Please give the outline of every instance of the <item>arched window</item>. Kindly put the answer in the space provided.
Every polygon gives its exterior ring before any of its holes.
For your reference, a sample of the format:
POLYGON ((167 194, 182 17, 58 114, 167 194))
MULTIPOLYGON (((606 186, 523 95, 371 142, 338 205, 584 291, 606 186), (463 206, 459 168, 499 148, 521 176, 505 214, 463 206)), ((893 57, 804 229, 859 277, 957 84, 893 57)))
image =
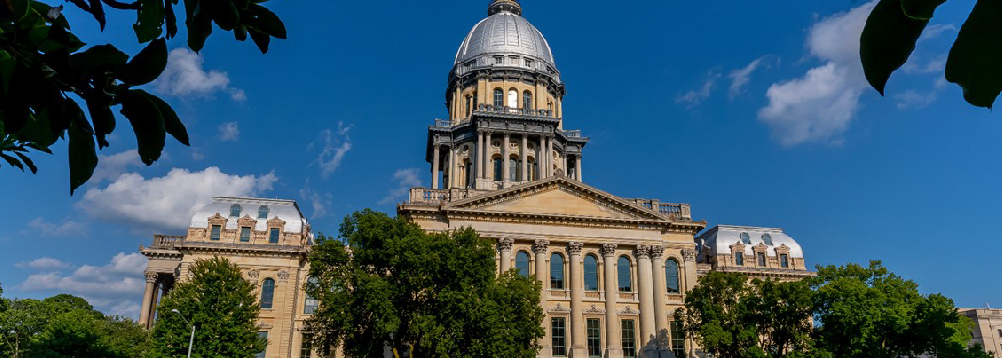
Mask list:
POLYGON ((524 251, 519 251, 516 256, 515 265, 518 270, 520 275, 527 277, 529 274, 529 254, 524 251))
POLYGON ((494 106, 497 107, 502 107, 504 104, 504 98, 503 90, 500 88, 496 88, 494 91, 494 106))
POLYGON ((269 215, 270 209, 265 205, 261 205, 259 208, 258 218, 261 219, 267 219, 268 215, 269 215))
POLYGON ((631 262, 627 257, 621 256, 618 261, 618 284, 620 292, 632 292, 631 262))
POLYGON ((501 181, 504 179, 502 178, 503 172, 503 162, 501 158, 496 156, 493 160, 494 181, 501 181))
POLYGON ((740 235, 740 239, 743 244, 748 245, 751 243, 750 240, 750 238, 748 234, 744 232, 743 231, 740 235))
POLYGON ((533 109, 532 94, 530 91, 527 90, 523 92, 523 108, 527 110, 533 109))
POLYGON ((275 281, 270 278, 266 278, 263 282, 262 286, 261 301, 260 308, 265 309, 272 309, 275 287, 275 281))
POLYGON ((534 158, 530 158, 529 160, 528 158, 528 179, 531 181, 538 180, 538 167, 536 162, 534 158))
POLYGON ((508 107, 513 109, 518 108, 518 91, 513 88, 508 91, 508 107))
POLYGON ((679 265, 677 261, 673 259, 668 259, 665 263, 666 281, 667 291, 670 293, 679 293, 679 265))
POLYGON ((473 169, 472 164, 469 159, 466 158, 464 167, 465 181, 465 188, 473 188, 473 169))
POLYGON ((514 181, 520 181, 520 170, 519 160, 515 157, 509 158, 509 180, 514 181))
POLYGON ((593 255, 589 254, 584 257, 584 289, 587 291, 598 291, 598 275, 597 258, 593 255))
POLYGON ((551 257, 551 266, 550 270, 551 272, 551 276, 550 289, 564 289, 564 261, 563 256, 557 253, 553 253, 551 257))
POLYGON ((772 239, 770 234, 767 233, 762 235, 763 242, 767 245, 772 246, 773 244, 772 239))
POLYGON ((308 291, 314 289, 319 282, 316 277, 309 277, 307 281, 307 291, 304 304, 304 314, 314 314, 318 306, 319 301, 309 295, 308 291))
POLYGON ((232 204, 230 208, 230 212, 229 216, 234 217, 239 217, 243 208, 241 206, 237 204, 232 204))

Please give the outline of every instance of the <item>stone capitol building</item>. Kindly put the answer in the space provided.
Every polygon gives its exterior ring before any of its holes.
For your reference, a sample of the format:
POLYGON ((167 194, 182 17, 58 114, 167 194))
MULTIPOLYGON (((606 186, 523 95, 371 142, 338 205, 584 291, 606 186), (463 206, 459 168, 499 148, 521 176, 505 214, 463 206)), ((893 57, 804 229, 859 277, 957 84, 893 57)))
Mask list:
MULTIPOLYGON (((448 116, 429 126, 424 156, 431 168, 431 187, 411 189, 408 201, 397 206, 397 213, 436 233, 470 226, 485 237, 497 240, 497 272, 513 269, 541 280, 545 336, 540 341, 539 357, 703 357, 691 340, 685 338, 673 316, 699 277, 711 271, 741 272, 757 277, 796 281, 813 274, 806 269, 802 247, 781 229, 723 225, 707 229, 707 221, 694 220, 690 205, 650 199, 618 197, 583 182, 583 154, 589 138, 580 131, 565 129, 562 109, 565 86, 546 38, 524 16, 518 0, 492 0, 487 17, 475 25, 458 48, 445 93, 448 116)), ((240 265, 247 279, 257 284, 261 301, 260 334, 270 341, 261 358, 303 358, 320 356, 309 344, 303 325, 318 304, 303 291, 309 269, 306 258, 312 243, 312 228, 293 200, 218 197, 195 213, 184 236, 156 236, 151 246, 139 249, 149 260, 140 323, 151 326, 157 316, 156 303, 176 282, 188 279, 188 267, 196 260, 220 255, 240 265)))

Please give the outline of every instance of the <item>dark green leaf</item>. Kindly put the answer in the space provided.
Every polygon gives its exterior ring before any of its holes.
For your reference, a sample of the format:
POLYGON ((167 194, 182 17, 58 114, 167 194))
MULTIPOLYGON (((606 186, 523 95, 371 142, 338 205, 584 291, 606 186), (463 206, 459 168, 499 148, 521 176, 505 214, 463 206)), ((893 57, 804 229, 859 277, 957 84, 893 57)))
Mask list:
POLYGON ((16 159, 5 154, 1 153, 0 154, 0 158, 3 158, 9 164, 22 170, 23 172, 24 168, 23 165, 16 159))
POLYGON ((236 40, 241 41, 245 41, 247 38, 247 28, 243 25, 241 24, 236 27, 233 32, 234 32, 234 36, 236 40))
POLYGON ((107 44, 93 46, 82 52, 71 55, 71 63, 76 70, 83 72, 91 72, 97 68, 103 68, 108 71, 114 71, 119 67, 125 65, 129 58, 129 56, 112 45, 107 44))
POLYGON ((106 139, 107 135, 113 132, 116 126, 116 119, 110 107, 112 103, 111 97, 101 92, 92 92, 86 99, 87 108, 94 126, 96 138, 99 148, 110 146, 106 139))
POLYGON ((211 19, 203 12, 197 14, 187 22, 188 28, 188 47, 197 53, 203 48, 206 40, 212 31, 212 26, 211 19))
POLYGON ((214 21, 221 29, 228 31, 232 30, 236 25, 240 23, 240 15, 238 10, 231 0, 203 0, 201 4, 208 6, 214 21))
POLYGON ((19 152, 15 152, 15 153, 21 160, 24 164, 28 166, 29 170, 34 174, 37 174, 37 168, 31 159, 25 155, 19 152))
MULTIPOLYGON (((90 179, 98 162, 98 158, 94 146, 93 130, 83 117, 82 110, 79 116, 73 121, 69 129, 69 139, 68 152, 70 171, 71 196, 74 191, 90 179)), ((74 102, 72 106, 77 106, 74 102)))
POLYGON ((253 20, 248 20, 247 23, 272 36, 279 39, 286 39, 286 29, 283 23, 278 16, 268 9, 262 6, 255 4, 249 6, 248 12, 253 16, 253 20))
POLYGON ((961 29, 947 59, 945 75, 947 81, 958 84, 963 90, 965 99, 973 105, 990 109, 1002 90, 1002 46, 998 45, 1002 42, 1002 2, 993 0, 979 0, 961 29))
POLYGON ((943 4, 947 0, 901 0, 902 9, 905 15, 920 20, 929 20, 933 15, 937 7, 943 4))
POLYGON ((10 54, 4 50, 0 49, 0 81, 2 81, 2 93, 6 93, 9 87, 17 61, 10 54))
POLYGON ((142 85, 150 82, 156 79, 165 69, 168 55, 164 37, 152 41, 131 60, 122 70, 119 74, 119 78, 127 84, 134 86, 142 85))
POLYGON ((40 42, 38 46, 40 52, 47 53, 61 50, 65 50, 70 53, 75 52, 86 44, 81 41, 73 34, 66 31, 66 29, 61 26, 47 26, 48 28, 45 39, 40 42))
POLYGON ((106 23, 105 14, 103 9, 103 5, 100 0, 88 0, 90 7, 87 11, 92 14, 99 24, 102 31, 104 30, 106 23))
POLYGON ((45 148, 55 143, 59 138, 62 132, 53 132, 49 119, 49 111, 44 109, 34 114, 29 116, 26 124, 23 129, 15 134, 16 138, 21 141, 34 143, 41 148, 45 148))
POLYGON ((165 10, 163 0, 138 0, 140 8, 137 12, 137 22, 133 26, 135 32, 140 43, 144 43, 160 37, 165 18, 165 10))
POLYGON ((903 13, 901 6, 901 0, 881 0, 874 8, 868 17, 860 39, 860 55, 866 79, 877 91, 883 95, 886 84, 891 74, 905 63, 915 47, 916 43, 928 21, 910 18, 903 13))
POLYGON ((122 105, 121 112, 130 122, 136 135, 139 155, 144 164, 151 165, 160 157, 164 148, 166 134, 164 120, 159 109, 150 99, 148 94, 144 91, 136 89, 124 91, 116 98, 122 105))
POLYGON ((173 7, 175 0, 164 0, 165 6, 165 22, 167 29, 166 38, 169 39, 174 37, 178 31, 176 15, 175 15, 173 7))
POLYGON ((270 41, 270 36, 266 33, 251 29, 249 29, 249 33, 252 39, 259 48, 262 54, 267 54, 270 41))
POLYGON ((164 121, 165 131, 170 134, 181 143, 187 146, 190 146, 188 134, 186 128, 170 105, 155 95, 149 94, 148 97, 158 108, 164 121))
POLYGON ((6 16, 8 13, 14 20, 20 19, 26 15, 30 7, 29 0, 0 0, 3 12, 6 16))

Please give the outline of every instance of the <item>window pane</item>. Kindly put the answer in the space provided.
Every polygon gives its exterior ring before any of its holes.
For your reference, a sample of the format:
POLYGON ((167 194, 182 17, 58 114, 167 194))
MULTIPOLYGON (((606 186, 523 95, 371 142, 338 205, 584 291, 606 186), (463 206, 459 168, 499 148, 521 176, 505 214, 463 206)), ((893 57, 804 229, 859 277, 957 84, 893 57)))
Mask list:
MULTIPOLYGON (((304 306, 304 314, 308 314, 311 315, 315 313, 318 306, 318 301, 310 296, 308 292, 306 294, 304 306)), ((318 279, 315 277, 310 277, 307 281, 307 287, 311 288, 318 283, 318 279)))
POLYGON ((673 320, 670 322, 671 344, 671 348, 676 358, 685 358, 685 345, 684 334, 680 322, 673 320))
POLYGON ((601 357, 602 353, 600 323, 600 319, 589 318, 586 323, 587 331, 587 343, 588 353, 590 357, 601 357))
POLYGON ((750 238, 748 234, 743 232, 740 234, 740 238, 743 244, 747 245, 750 244, 750 238))
POLYGON ((233 217, 237 217, 241 215, 242 208, 241 206, 237 204, 233 204, 230 208, 230 214, 229 216, 233 217))
POLYGON ((523 94, 523 108, 526 109, 533 109, 532 100, 532 95, 530 92, 526 91, 523 94))
POLYGON ((502 159, 500 158, 495 158, 494 161, 494 181, 502 181, 503 168, 502 165, 502 159))
POLYGON ((766 265, 766 258, 765 253, 757 253, 757 260, 758 266, 763 267, 767 266, 766 265))
POLYGON ((667 292, 672 293, 679 293, 679 271, 678 262, 673 259, 670 259, 665 262, 667 292))
POLYGON ((300 354, 300 358, 312 358, 312 339, 313 335, 309 333, 303 333, 302 338, 300 354))
POLYGON ((566 356, 566 336, 565 319, 561 317, 555 317, 551 319, 551 338, 552 356, 566 356))
POLYGON ((510 89, 508 93, 508 107, 513 108, 518 108, 518 93, 515 89, 510 89))
POLYGON ((221 227, 218 225, 213 225, 211 229, 210 239, 213 240, 218 240, 220 239, 220 235, 221 227))
POLYGON ((631 263, 629 259, 625 257, 620 257, 618 261, 618 276, 619 292, 632 292, 631 263))
POLYGON ((598 285, 597 260, 594 255, 586 255, 584 262, 584 287, 586 291, 598 291, 598 285))
POLYGON ((509 163, 510 167, 509 168, 509 180, 516 181, 520 180, 519 170, 520 168, 519 161, 514 158, 510 158, 509 163))
POLYGON ((494 106, 499 107, 503 106, 503 100, 504 102, 503 95, 503 91, 499 88, 494 90, 494 106))
POLYGON ((260 307, 264 309, 271 309, 272 307, 274 295, 275 286, 275 282, 272 278, 268 278, 263 281, 261 299, 261 303, 260 307))
POLYGON ((551 282, 550 289, 564 289, 564 284, 563 257, 559 254, 554 253, 551 257, 551 282))
POLYGON ((622 333, 622 337, 623 351, 624 357, 629 357, 631 358, 636 357, 636 344, 634 330, 634 320, 621 320, 622 333))
POLYGON ((782 268, 788 268, 789 265, 788 260, 788 255, 786 254, 781 254, 780 257, 780 263, 782 268))
POLYGON ((251 228, 249 227, 243 227, 241 228, 240 241, 243 242, 249 242, 250 240, 251 232, 251 228))
POLYGON ((270 210, 267 206, 263 205, 259 207, 259 213, 258 218, 261 219, 267 219, 270 210))
POLYGON ((527 252, 523 251, 519 251, 516 257, 516 267, 518 270, 520 275, 527 277, 529 274, 529 256, 527 252))
POLYGON ((766 245, 773 245, 772 239, 770 234, 763 234, 762 237, 763 241, 765 244, 766 245))
MULTIPOLYGON (((260 352, 256 355, 256 358, 264 358, 266 354, 267 350, 267 344, 266 342, 265 348, 260 352)), ((259 331, 258 333, 258 337, 267 340, 268 336, 268 332, 266 331, 259 331)))
POLYGON ((277 244, 279 242, 279 238, 280 232, 278 228, 271 228, 269 234, 269 243, 273 244, 277 244))

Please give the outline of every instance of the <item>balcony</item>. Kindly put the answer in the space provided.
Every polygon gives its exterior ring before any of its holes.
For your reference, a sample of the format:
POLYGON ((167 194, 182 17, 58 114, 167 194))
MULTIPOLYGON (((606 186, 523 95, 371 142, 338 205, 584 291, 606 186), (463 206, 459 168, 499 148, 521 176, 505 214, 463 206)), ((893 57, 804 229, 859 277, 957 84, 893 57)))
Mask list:
POLYGON ((154 249, 172 249, 179 245, 184 243, 186 237, 182 235, 154 235, 154 239, 151 248, 154 249))
POLYGON ((553 118, 554 111, 547 109, 537 109, 513 108, 506 106, 496 106, 488 104, 480 104, 474 112, 475 113, 490 114, 503 114, 524 116, 533 117, 544 117, 553 118))
POLYGON ((627 201, 642 207, 648 210, 654 211, 670 218, 679 219, 692 220, 690 204, 661 203, 659 200, 643 199, 625 199, 627 201))
POLYGON ((410 190, 409 203, 412 204, 438 205, 453 201, 455 201, 478 195, 485 192, 484 190, 468 189, 438 189, 414 188, 410 190))

